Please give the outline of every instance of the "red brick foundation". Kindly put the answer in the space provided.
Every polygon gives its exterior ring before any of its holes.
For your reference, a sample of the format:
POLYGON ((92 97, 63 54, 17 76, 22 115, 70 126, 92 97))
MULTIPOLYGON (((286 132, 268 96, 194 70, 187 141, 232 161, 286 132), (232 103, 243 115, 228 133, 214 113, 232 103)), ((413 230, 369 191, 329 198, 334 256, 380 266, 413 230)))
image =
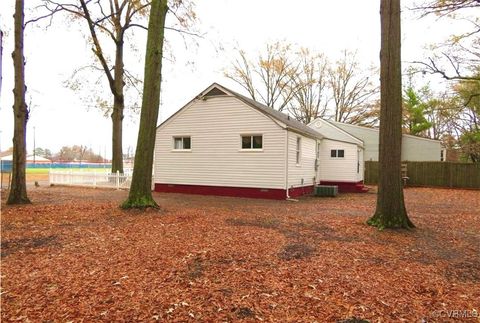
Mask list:
MULTIPOLYGON (((154 191, 159 192, 180 193, 189 194, 210 195, 223 196, 242 197, 253 198, 274 199, 281 200, 286 199, 287 195, 285 189, 273 189, 255 188, 233 187, 208 186, 198 185, 165 184, 162 183, 155 183, 154 191)), ((301 196, 305 194, 310 194, 313 192, 314 186, 306 186, 289 189, 289 194, 292 198, 301 196)))

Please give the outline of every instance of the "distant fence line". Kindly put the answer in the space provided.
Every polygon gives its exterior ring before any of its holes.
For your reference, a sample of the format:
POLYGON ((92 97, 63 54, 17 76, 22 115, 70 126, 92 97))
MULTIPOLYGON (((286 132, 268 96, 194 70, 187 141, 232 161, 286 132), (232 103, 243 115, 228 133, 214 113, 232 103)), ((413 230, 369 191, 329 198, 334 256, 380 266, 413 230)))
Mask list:
MULTIPOLYGON (((407 186, 431 186, 455 188, 463 188, 480 189, 480 164, 448 162, 412 162, 408 161, 407 163, 407 186)), ((365 184, 378 184, 379 165, 378 161, 365 161, 365 184)))
MULTIPOLYGON (((111 163, 82 163, 74 162, 76 163, 66 162, 55 162, 51 163, 39 162, 34 163, 32 162, 26 162, 26 169, 62 169, 66 168, 77 169, 100 168, 111 169, 111 163)), ((12 160, 0 160, 0 170, 3 172, 11 172, 12 168, 12 160)))

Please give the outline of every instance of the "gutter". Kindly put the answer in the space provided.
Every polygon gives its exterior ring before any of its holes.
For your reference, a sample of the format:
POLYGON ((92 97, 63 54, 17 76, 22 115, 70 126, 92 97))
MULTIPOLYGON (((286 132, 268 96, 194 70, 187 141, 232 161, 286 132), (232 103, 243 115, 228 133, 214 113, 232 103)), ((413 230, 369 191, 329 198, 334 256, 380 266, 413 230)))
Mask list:
POLYGON ((288 144, 289 140, 288 135, 289 130, 287 129, 285 129, 285 182, 286 194, 286 198, 287 200, 290 199, 289 193, 288 180, 288 157, 289 159, 288 150, 288 144))

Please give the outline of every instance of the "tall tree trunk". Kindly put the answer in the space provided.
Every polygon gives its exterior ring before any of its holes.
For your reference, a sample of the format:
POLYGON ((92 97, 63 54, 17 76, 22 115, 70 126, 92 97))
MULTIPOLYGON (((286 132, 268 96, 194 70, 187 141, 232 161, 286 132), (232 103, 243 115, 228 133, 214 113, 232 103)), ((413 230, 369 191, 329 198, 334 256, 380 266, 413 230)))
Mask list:
POLYGON ((118 170, 120 173, 124 173, 123 166, 123 129, 124 107, 124 74, 123 51, 123 35, 118 35, 119 40, 116 45, 116 54, 114 70, 114 102, 113 111, 111 116, 112 120, 112 173, 116 173, 118 170))
POLYGON ((16 0, 15 6, 14 23, 14 29, 15 47, 12 55, 14 64, 14 106, 13 104, 14 120, 13 155, 12 168, 11 187, 8 198, 7 204, 26 204, 31 202, 27 196, 25 171, 26 167, 26 126, 28 119, 28 111, 25 96, 26 89, 25 82, 25 74, 24 65, 25 63, 23 51, 24 39, 24 0, 16 0))
POLYGON ((152 196, 151 191, 153 159, 156 130, 160 100, 160 93, 162 76, 161 74, 163 51, 165 20, 166 14, 168 10, 167 0, 152 0, 149 20, 145 63, 143 96, 138 138, 137 143, 133 176, 128 198, 122 205, 123 208, 135 208, 158 207, 152 196))
POLYGON ((405 208, 401 172, 402 108, 401 61, 401 36, 400 13, 400 0, 381 0, 381 42, 380 65, 381 95, 379 158, 379 180, 377 202, 375 214, 369 219, 367 223, 380 229, 389 228, 414 228, 413 224, 409 219, 405 208))

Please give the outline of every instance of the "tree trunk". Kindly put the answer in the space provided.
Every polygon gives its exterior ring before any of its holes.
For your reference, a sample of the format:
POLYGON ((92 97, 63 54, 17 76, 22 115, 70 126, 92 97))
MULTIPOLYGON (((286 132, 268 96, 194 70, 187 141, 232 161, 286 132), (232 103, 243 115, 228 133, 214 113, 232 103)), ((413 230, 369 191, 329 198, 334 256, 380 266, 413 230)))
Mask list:
POLYGON ((380 71, 381 87, 381 96, 379 158, 379 178, 377 202, 375 214, 369 219, 367 223, 380 229, 389 228, 414 228, 413 223, 409 220, 404 203, 403 188, 401 175, 402 105, 401 62, 401 40, 400 17, 400 0, 381 0, 381 51, 380 55, 381 67, 380 71))
POLYGON ((123 45, 123 35, 119 35, 119 40, 116 45, 116 54, 114 70, 114 102, 113 111, 111 116, 112 120, 112 173, 116 173, 118 170, 121 174, 124 172, 123 167, 123 140, 124 96, 124 82, 123 45))
POLYGON ((13 104, 14 120, 13 155, 12 168, 11 187, 8 198, 7 204, 26 204, 31 202, 27 196, 25 171, 26 167, 26 126, 28 118, 28 111, 25 98, 26 87, 25 84, 25 73, 24 66, 25 62, 23 54, 24 34, 24 0, 16 0, 15 6, 14 25, 15 48, 12 55, 14 63, 14 106, 13 104))
POLYGON ((159 109, 161 82, 162 78, 161 73, 163 53, 163 48, 165 21, 166 14, 168 9, 167 0, 153 0, 151 4, 147 41, 144 77, 144 84, 140 122, 137 143, 133 176, 128 198, 122 205, 123 208, 135 208, 158 207, 152 196, 151 191, 153 159, 157 121, 159 109))
POLYGON ((112 173, 116 173, 118 170, 121 174, 124 172, 123 167, 123 113, 124 107, 123 96, 121 99, 114 95, 114 104, 113 111, 111 116, 112 120, 112 173))

